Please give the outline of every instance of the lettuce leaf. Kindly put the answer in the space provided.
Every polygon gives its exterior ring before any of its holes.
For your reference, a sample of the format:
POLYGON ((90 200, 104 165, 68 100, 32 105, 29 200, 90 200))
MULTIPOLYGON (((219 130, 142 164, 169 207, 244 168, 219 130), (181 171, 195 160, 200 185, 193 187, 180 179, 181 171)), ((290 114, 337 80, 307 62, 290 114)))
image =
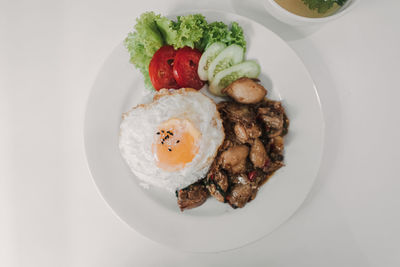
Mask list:
POLYGON ((180 48, 186 46, 193 48, 197 47, 203 37, 203 35, 208 24, 203 15, 199 14, 193 14, 195 15, 179 16, 177 21, 176 26, 178 33, 177 40, 176 38, 174 45, 175 49, 180 48))
POLYGON ((130 54, 130 62, 134 64, 134 66, 140 70, 144 76, 145 84, 148 89, 153 89, 149 76, 148 70, 151 59, 154 54, 164 43, 163 38, 156 23, 156 20, 161 17, 153 12, 146 12, 141 15, 136 21, 137 22, 134 27, 135 31, 128 34, 124 42, 125 46, 130 54))
POLYGON ((237 22, 233 22, 230 28, 223 22, 214 22, 209 24, 206 30, 201 43, 198 48, 201 50, 206 50, 212 43, 217 42, 222 42, 227 45, 236 44, 243 47, 246 51, 246 43, 242 29, 237 22))
POLYGON ((156 23, 160 32, 162 35, 165 41, 168 45, 172 45, 174 44, 176 39, 177 39, 178 32, 177 32, 175 23, 167 18, 165 17, 161 17, 156 19, 156 23))
POLYGON ((177 49, 187 46, 193 48, 197 48, 202 39, 208 24, 203 15, 199 14, 193 14, 185 16, 178 16, 176 22, 170 20, 164 17, 158 18, 156 21, 160 31, 162 33, 163 37, 167 44, 172 45, 177 49))
POLYGON ((201 42, 197 48, 201 50, 205 50, 209 47, 208 46, 215 42, 222 42, 226 44, 228 41, 227 36, 228 38, 229 31, 228 26, 222 22, 213 22, 208 25, 201 42))
POLYGON ((213 22, 208 24, 203 15, 199 14, 192 14, 194 15, 178 16, 176 23, 164 17, 157 18, 156 23, 163 37, 167 44, 172 45, 177 49, 186 46, 199 49, 201 51, 205 50, 210 45, 215 42, 222 42, 228 45, 233 44, 237 44, 241 46, 245 49, 246 47, 246 43, 242 29, 237 22, 233 22, 230 28, 224 22, 213 22))
POLYGON ((228 37, 228 41, 227 45, 236 44, 243 47, 245 52, 246 50, 246 41, 244 35, 243 30, 239 25, 237 22, 233 22, 231 26, 230 31, 228 37))

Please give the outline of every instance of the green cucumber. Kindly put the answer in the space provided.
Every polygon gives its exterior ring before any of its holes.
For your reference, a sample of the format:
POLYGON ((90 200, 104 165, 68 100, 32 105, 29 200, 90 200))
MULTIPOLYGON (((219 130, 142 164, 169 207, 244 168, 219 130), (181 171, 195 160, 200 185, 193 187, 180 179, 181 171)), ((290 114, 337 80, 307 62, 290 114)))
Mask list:
POLYGON ((244 51, 243 47, 240 46, 235 44, 232 44, 220 52, 217 56, 211 63, 208 69, 208 81, 212 81, 217 73, 226 69, 243 61, 244 55, 244 51))
POLYGON ((228 68, 216 74, 214 78, 209 87, 209 91, 213 94, 219 96, 225 95, 220 91, 226 87, 236 80, 242 77, 255 78, 259 77, 260 71, 260 67, 255 61, 249 60, 238 64, 228 68))
POLYGON ((208 80, 208 70, 211 63, 217 56, 222 50, 226 48, 225 44, 221 42, 215 42, 208 47, 202 55, 199 61, 198 68, 198 74, 200 79, 204 81, 208 80))

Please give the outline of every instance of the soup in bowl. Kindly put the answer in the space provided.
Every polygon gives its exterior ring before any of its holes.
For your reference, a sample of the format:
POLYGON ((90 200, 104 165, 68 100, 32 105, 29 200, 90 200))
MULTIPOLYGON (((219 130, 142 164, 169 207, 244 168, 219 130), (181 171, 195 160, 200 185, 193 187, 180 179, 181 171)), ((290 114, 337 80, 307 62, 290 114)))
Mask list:
POLYGON ((297 26, 300 25, 313 25, 326 22, 337 18, 343 15, 353 8, 358 0, 265 0, 265 7, 270 14, 279 20, 288 24, 297 26))

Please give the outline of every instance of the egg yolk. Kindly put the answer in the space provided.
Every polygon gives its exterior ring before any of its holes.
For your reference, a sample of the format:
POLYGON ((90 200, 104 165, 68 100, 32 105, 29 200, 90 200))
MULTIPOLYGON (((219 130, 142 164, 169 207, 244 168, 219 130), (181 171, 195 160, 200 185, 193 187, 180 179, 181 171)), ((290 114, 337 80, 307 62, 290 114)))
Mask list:
POLYGON ((152 147, 152 151, 155 158, 156 164, 159 168, 170 172, 182 169, 185 165, 193 160, 198 151, 198 145, 201 134, 188 119, 181 119, 173 118, 164 122, 158 127, 152 147))

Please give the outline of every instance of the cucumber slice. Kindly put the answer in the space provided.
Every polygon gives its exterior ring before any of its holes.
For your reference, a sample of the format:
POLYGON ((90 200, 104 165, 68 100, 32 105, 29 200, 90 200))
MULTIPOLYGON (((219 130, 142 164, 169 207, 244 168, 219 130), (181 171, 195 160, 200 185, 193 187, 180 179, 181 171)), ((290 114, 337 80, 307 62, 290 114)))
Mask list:
POLYGON ((234 44, 232 44, 220 52, 217 56, 211 63, 208 70, 208 81, 212 81, 217 73, 239 63, 243 61, 244 55, 244 50, 241 46, 234 44))
POLYGON ((209 91, 213 94, 219 96, 225 95, 220 91, 236 80, 242 77, 255 78, 259 77, 260 71, 260 67, 255 61, 249 60, 251 61, 245 61, 243 62, 228 68, 218 73, 214 78, 209 87, 209 91))
POLYGON ((226 48, 225 44, 221 42, 215 42, 208 47, 202 55, 199 62, 198 67, 198 74, 200 79, 204 81, 208 80, 208 70, 211 63, 217 56, 222 50, 226 48))

